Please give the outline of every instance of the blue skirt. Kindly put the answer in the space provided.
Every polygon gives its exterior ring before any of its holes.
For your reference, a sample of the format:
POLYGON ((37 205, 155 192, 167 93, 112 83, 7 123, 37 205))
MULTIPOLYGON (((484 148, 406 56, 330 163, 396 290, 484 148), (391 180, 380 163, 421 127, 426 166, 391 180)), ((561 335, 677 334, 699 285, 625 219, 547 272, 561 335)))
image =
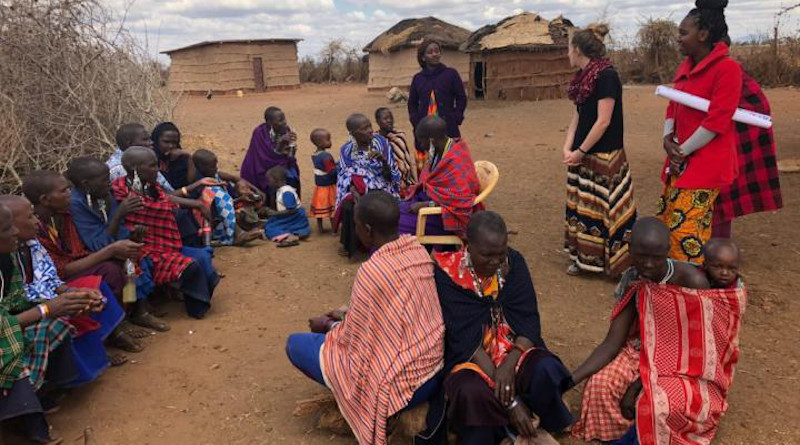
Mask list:
POLYGON ((100 328, 73 340, 72 354, 79 376, 65 386, 70 387, 76 387, 94 380, 109 366, 109 362, 104 343, 107 338, 123 319, 125 314, 113 293, 106 283, 102 282, 100 291, 107 300, 104 310, 99 313, 91 313, 89 317, 100 323, 100 328))
POLYGON ((275 216, 269 218, 265 224, 264 228, 266 236, 271 239, 284 235, 289 234, 295 235, 303 239, 311 234, 311 229, 304 208, 300 207, 295 213, 275 216))

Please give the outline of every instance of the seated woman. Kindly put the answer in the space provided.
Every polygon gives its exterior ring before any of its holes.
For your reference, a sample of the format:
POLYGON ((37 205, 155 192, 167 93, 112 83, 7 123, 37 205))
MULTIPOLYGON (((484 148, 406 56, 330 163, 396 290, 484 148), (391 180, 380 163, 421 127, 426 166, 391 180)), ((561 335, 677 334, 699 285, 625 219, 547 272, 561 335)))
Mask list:
POLYGON ((376 110, 375 115, 375 119, 379 128, 378 133, 389 141, 391 146, 395 162, 402 177, 401 191, 417 182, 418 176, 414 154, 410 152, 410 148, 405 133, 394 128, 394 119, 392 111, 384 106, 376 110))
MULTIPOLYGON (((187 211, 178 211, 177 222, 185 244, 193 246, 203 246, 202 228, 207 222, 213 227, 215 214, 218 218, 226 217, 228 226, 232 228, 235 224, 235 217, 217 196, 224 192, 223 181, 236 183, 243 181, 240 177, 219 170, 213 177, 204 177, 195 164, 191 155, 181 148, 181 133, 172 122, 164 122, 155 127, 151 136, 153 149, 159 161, 159 173, 163 175, 175 191, 166 193, 173 196, 172 200, 193 211, 193 218, 187 211), (179 201, 175 198, 184 198, 184 201, 179 201)), ((234 234, 230 233, 230 245, 234 234)))
POLYGON ((264 226, 264 232, 267 238, 277 243, 279 247, 289 247, 298 245, 300 240, 306 240, 310 235, 311 231, 309 222, 304 209, 301 205, 297 191, 291 185, 287 185, 286 168, 279 166, 275 166, 266 173, 270 190, 276 190, 276 196, 277 210, 273 211, 270 209, 268 218, 264 226))
POLYGON ((536 296, 527 264, 520 253, 508 247, 508 237, 505 223, 498 214, 486 211, 474 214, 467 228, 467 249, 462 251, 434 254, 436 283, 445 324, 445 370, 447 374, 444 385, 449 404, 448 415, 449 426, 459 437, 459 444, 496 444, 510 436, 533 437, 535 433, 537 416, 541 427, 550 432, 560 432, 572 423, 572 416, 562 400, 562 393, 571 376, 559 359, 547 349, 542 339, 536 296))
POLYGON ((152 270, 153 281, 157 285, 168 285, 183 292, 187 313, 194 318, 203 318, 210 307, 210 302, 219 278, 213 267, 210 252, 203 248, 193 248, 183 246, 173 210, 178 208, 157 183, 158 160, 153 152, 144 148, 132 147, 123 154, 123 164, 128 173, 126 177, 118 179, 112 183, 113 197, 120 202, 126 202, 130 197, 137 209, 130 212, 123 218, 125 228, 130 231, 145 229, 142 252, 152 270))
POLYGON ((296 158, 297 140, 297 135, 288 124, 285 113, 278 107, 268 107, 264 113, 264 122, 254 129, 249 147, 241 166, 240 173, 241 177, 253 184, 259 189, 265 192, 268 200, 267 205, 274 210, 276 209, 274 198, 277 191, 269 188, 266 177, 266 172, 276 166, 283 166, 287 171, 287 184, 293 186, 300 196, 301 187, 299 166, 296 158))
POLYGON ((77 316, 93 304, 93 300, 86 291, 68 291, 47 302, 33 303, 26 296, 25 287, 15 253, 18 247, 17 232, 11 211, 4 204, 0 204, 0 279, 3 284, 0 295, 0 360, 4 364, 0 369, 0 421, 15 419, 19 421, 26 439, 39 444, 61 444, 62 439, 53 437, 44 413, 46 409, 37 394, 42 392, 44 384, 53 389, 58 388, 74 380, 77 374, 71 351, 72 345, 69 325, 60 317, 77 316))
POLYGON ((700 443, 695 440, 684 441, 686 435, 703 438, 703 443, 710 443, 727 405, 725 400, 738 355, 737 340, 745 298, 743 289, 709 289, 709 282, 705 275, 693 265, 669 259, 671 230, 656 218, 642 218, 633 226, 631 250, 634 265, 623 276, 616 293, 620 301, 614 309, 607 337, 572 374, 573 383, 577 384, 588 379, 584 392, 580 419, 573 428, 573 435, 584 440, 614 441, 626 434, 628 443, 638 443, 634 419, 641 420, 637 414, 643 408, 649 413, 637 424, 642 444, 652 444, 656 434, 667 438, 664 443, 700 443), (690 359, 700 369, 710 364, 718 370, 709 377, 702 370, 690 373, 673 371, 688 368, 690 359), (686 394, 685 389, 703 384, 708 390, 702 393, 686 394), (693 397, 692 406, 706 408, 685 410, 687 397, 693 397), (654 391, 665 395, 658 404, 653 404, 654 391), (698 308, 691 311, 676 311, 675 307, 698 308), (673 425, 687 425, 687 429, 675 430, 673 425), (693 351, 691 356, 679 352, 684 349, 693 351), (710 337, 699 335, 698 331, 710 333, 710 337), (646 332, 640 330, 639 325, 646 326, 646 332), (647 376, 655 372, 652 382, 647 376), (658 343, 651 339, 658 334, 658 343), (649 314, 641 320, 643 311, 649 314))
MULTIPOLYGON (((54 263, 44 248, 36 239, 38 221, 28 200, 22 196, 0 196, 0 200, 12 212, 14 224, 21 242, 16 254, 16 261, 22 275, 27 303, 20 301, 20 306, 10 308, 12 313, 16 310, 26 310, 34 306, 36 302, 50 301, 61 294, 76 288, 86 291, 92 298, 92 313, 85 316, 69 318, 68 322, 76 329, 73 345, 73 358, 78 370, 78 377, 69 383, 69 386, 78 386, 96 379, 112 362, 107 355, 104 343, 107 339, 109 344, 115 346, 126 346, 136 342, 118 327, 125 314, 110 289, 100 276, 87 276, 72 280, 68 285, 58 277, 54 263)), ((118 365, 128 361, 123 357, 114 357, 113 364, 118 365)))
MULTIPOLYGON (((122 265, 126 258, 138 258, 141 245, 125 239, 110 244, 97 252, 87 250, 80 238, 73 222, 70 207, 71 188, 66 178, 54 172, 41 170, 32 172, 23 182, 23 193, 34 206, 34 212, 38 220, 37 239, 47 252, 54 264, 59 278, 69 283, 76 279, 92 276, 99 276, 120 302, 125 279, 122 265)), ((128 352, 140 352, 144 347, 120 328, 111 335, 113 345, 128 352)))
POLYGON ((416 140, 432 145, 434 149, 433 155, 426 162, 418 183, 410 188, 407 198, 401 205, 400 233, 416 234, 417 216, 420 209, 426 207, 442 207, 443 211, 442 215, 432 215, 427 218, 425 233, 429 235, 455 234, 464 238, 472 212, 483 209, 481 205, 474 206, 475 197, 480 193, 480 183, 466 143, 462 139, 457 142, 447 136, 447 122, 438 116, 427 116, 417 126, 416 140))
MULTIPOLYGON (((141 198, 133 196, 119 203, 110 196, 109 168, 99 160, 91 157, 79 157, 70 162, 66 174, 72 184, 70 203, 70 218, 82 243, 88 251, 97 253, 105 250, 121 241, 128 241, 133 234, 124 226, 124 219, 130 213, 141 209, 141 198)), ((139 253, 135 258, 140 270, 136 280, 137 301, 131 309, 128 321, 136 325, 161 332, 169 331, 170 327, 166 322, 154 316, 148 311, 147 298, 155 288, 151 265, 141 253, 141 244, 135 243, 140 246, 139 253)))
POLYGON ((396 166, 389 142, 383 136, 373 133, 372 125, 368 118, 362 114, 353 114, 347 118, 346 126, 351 138, 340 148, 339 174, 337 180, 337 189, 336 212, 334 219, 336 231, 341 225, 340 241, 342 245, 339 255, 351 257, 362 248, 355 233, 354 206, 360 197, 372 190, 382 190, 398 198, 401 176, 396 166))

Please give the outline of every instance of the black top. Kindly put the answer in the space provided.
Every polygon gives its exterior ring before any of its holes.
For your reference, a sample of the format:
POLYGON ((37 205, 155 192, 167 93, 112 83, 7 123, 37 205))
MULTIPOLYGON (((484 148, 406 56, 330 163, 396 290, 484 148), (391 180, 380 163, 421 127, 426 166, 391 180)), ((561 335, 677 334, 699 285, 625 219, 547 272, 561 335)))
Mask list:
POLYGON ((607 69, 598 75, 594 92, 583 105, 577 106, 579 120, 574 139, 573 150, 579 148, 586 138, 597 120, 598 114, 598 102, 605 98, 614 98, 615 102, 611 122, 603 136, 588 152, 593 153, 609 152, 623 148, 623 133, 622 85, 617 72, 613 69, 607 69))

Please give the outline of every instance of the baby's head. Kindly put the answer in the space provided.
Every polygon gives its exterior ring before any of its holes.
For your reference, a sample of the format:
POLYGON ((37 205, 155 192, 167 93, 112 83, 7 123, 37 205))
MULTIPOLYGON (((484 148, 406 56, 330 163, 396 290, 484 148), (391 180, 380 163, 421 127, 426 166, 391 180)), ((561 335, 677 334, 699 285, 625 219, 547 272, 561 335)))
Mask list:
POLYGON ((214 153, 205 149, 199 149, 193 153, 192 160, 198 172, 204 177, 216 177, 218 170, 218 159, 214 153))
POLYGON ((331 140, 331 136, 330 132, 322 128, 318 128, 313 130, 310 136, 311 142, 320 150, 325 150, 330 149, 332 145, 331 140))
POLYGON ((705 256, 704 265, 707 271, 709 280, 714 288, 727 288, 735 284, 739 277, 740 257, 740 252, 738 247, 734 242, 729 239, 719 238, 713 238, 704 245, 704 254, 705 256))
POLYGON ((287 173, 286 169, 282 166, 275 166, 270 169, 266 172, 267 182, 269 187, 275 191, 286 184, 287 173))

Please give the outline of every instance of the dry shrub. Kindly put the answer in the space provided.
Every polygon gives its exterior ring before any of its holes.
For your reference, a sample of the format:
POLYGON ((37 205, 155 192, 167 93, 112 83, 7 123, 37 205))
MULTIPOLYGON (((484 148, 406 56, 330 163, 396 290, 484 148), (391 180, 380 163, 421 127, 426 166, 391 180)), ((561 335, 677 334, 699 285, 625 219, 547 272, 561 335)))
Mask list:
POLYGON ((744 70, 761 84, 768 87, 795 85, 800 85, 800 39, 795 37, 781 39, 776 53, 773 41, 755 42, 744 45, 735 45, 732 49, 732 56, 741 63, 744 70))
POLYGON ((299 63, 300 78, 301 82, 322 83, 366 82, 368 74, 367 64, 360 55, 358 49, 341 39, 333 39, 328 41, 324 47, 316 57, 305 56, 299 63))
POLYGON ((124 122, 139 122, 148 126, 171 116, 174 100, 165 89, 161 68, 121 25, 117 24, 99 0, 52 0, 35 2, 16 0, 0 3, 0 119, 3 123, 0 135, 2 166, 0 170, 0 192, 14 192, 19 188, 20 178, 33 169, 49 169, 62 172, 70 160, 77 156, 88 155, 105 156, 113 147, 116 128, 124 122))
POLYGON ((659 19, 648 18, 641 23, 634 42, 628 45, 623 45, 610 51, 610 55, 624 82, 643 83, 664 83, 670 81, 681 60, 677 47, 678 27, 676 23, 668 19, 658 18, 659 19))

